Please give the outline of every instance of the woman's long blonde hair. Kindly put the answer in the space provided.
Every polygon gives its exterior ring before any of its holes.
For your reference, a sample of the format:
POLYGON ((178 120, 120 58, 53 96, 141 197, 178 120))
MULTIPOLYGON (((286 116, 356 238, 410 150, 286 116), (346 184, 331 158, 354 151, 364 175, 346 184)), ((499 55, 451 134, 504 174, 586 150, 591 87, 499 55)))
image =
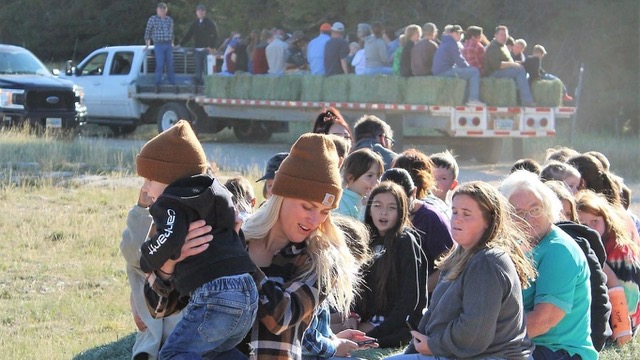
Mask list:
POLYGON ((456 189, 452 198, 463 195, 471 197, 478 205, 482 212, 483 217, 488 225, 479 242, 473 248, 466 250, 457 244, 437 265, 441 270, 450 270, 446 278, 453 281, 463 272, 472 256, 483 248, 495 248, 503 250, 511 259, 514 264, 523 288, 529 287, 529 282, 536 278, 536 271, 531 261, 523 252, 518 243, 526 236, 522 229, 512 218, 509 214, 511 206, 501 193, 491 185, 480 181, 464 183, 456 189))
MULTIPOLYGON (((326 220, 305 240, 311 261, 308 267, 297 277, 301 279, 316 277, 318 282, 321 293, 326 294, 329 305, 343 315, 347 315, 361 281, 359 274, 359 262, 355 260, 347 246, 344 234, 335 224, 329 214, 326 220)), ((274 194, 258 211, 247 220, 242 229, 248 242, 263 239, 268 239, 269 232, 278 221, 284 198, 274 194)))

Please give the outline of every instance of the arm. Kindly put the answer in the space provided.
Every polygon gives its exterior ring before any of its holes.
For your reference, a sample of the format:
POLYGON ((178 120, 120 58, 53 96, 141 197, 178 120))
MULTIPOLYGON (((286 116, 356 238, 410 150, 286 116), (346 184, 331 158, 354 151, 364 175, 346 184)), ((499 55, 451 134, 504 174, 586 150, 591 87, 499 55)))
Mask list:
POLYGON ((317 282, 315 278, 300 280, 294 280, 284 284, 268 278, 259 268, 253 274, 259 293, 261 301, 258 311, 258 319, 268 330, 277 335, 291 327, 296 325, 302 321, 311 317, 320 301, 319 289, 317 287, 317 282))
POLYGON ((150 46, 151 41, 151 37, 153 29, 153 17, 150 17, 148 20, 145 30, 144 36, 145 42, 146 47, 150 46))
POLYGON ((389 59, 388 51, 387 49, 386 42, 384 43, 380 43, 380 46, 378 46, 378 55, 384 65, 389 65, 392 61, 392 59, 389 59))
MULTIPOLYGON (((450 302, 460 298, 461 304, 461 312, 456 318, 452 318, 442 332, 429 334, 427 342, 430 350, 434 355, 456 358, 469 358, 479 355, 489 347, 494 339, 501 309, 502 298, 512 291, 519 291, 520 287, 512 288, 508 276, 504 271, 504 267, 495 263, 499 261, 493 256, 489 257, 482 253, 478 253, 470 261, 467 268, 461 275, 462 293, 450 298, 450 302)), ((435 315, 439 309, 433 309, 435 315)), ((522 310, 514 308, 514 312, 522 310)))
POLYGON ((326 337, 320 330, 321 327, 328 326, 329 318, 328 308, 321 305, 309 327, 305 332, 302 340, 303 354, 308 354, 317 357, 325 357, 329 358, 336 355, 337 345, 335 342, 335 336, 331 337, 326 337))
POLYGON ((463 56, 456 42, 455 46, 452 46, 450 50, 454 60, 454 62, 457 66, 461 68, 465 68, 470 66, 469 64, 463 56))
POLYGON ((126 228, 122 234, 122 239, 120 245, 120 250, 128 265, 132 266, 141 276, 143 274, 140 268, 140 247, 147 238, 152 222, 152 218, 147 207, 151 204, 147 199, 149 198, 146 194, 141 191, 139 196, 138 203, 131 208, 127 216, 126 223, 126 228))
POLYGON ((349 70, 346 58, 340 60, 342 69, 344 73, 345 74, 349 74, 349 70))
POLYGON ((548 303, 540 303, 535 305, 534 309, 526 314, 526 321, 527 333, 530 338, 534 338, 537 336, 544 334, 559 323, 564 317, 566 313, 555 305, 548 303))
POLYGON ((171 43, 173 47, 175 44, 174 27, 174 23, 172 18, 170 17, 169 16, 170 21, 170 25, 171 43))

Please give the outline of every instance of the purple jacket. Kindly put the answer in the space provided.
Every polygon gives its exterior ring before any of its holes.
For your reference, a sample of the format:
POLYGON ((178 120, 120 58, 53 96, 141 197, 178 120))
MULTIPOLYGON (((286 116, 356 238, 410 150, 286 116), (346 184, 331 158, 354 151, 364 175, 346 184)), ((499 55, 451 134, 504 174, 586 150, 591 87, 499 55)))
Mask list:
POLYGON ((471 67, 462 55, 458 44, 451 35, 442 35, 442 41, 435 53, 432 66, 432 73, 436 76, 442 74, 451 69, 454 65, 460 68, 471 67))
POLYGON ((450 222, 446 215, 435 206, 425 202, 413 215, 412 220, 413 225, 419 235, 419 242, 427 258, 428 268, 428 274, 432 274, 435 269, 435 261, 444 253, 453 246, 453 241, 450 232, 450 222))

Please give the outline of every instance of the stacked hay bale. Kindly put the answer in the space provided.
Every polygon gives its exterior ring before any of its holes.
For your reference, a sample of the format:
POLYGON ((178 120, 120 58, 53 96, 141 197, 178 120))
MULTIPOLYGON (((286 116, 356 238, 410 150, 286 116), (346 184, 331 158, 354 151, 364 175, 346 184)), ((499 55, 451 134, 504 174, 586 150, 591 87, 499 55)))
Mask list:
POLYGON ((510 106, 517 106, 518 104, 516 97, 516 86, 515 81, 511 79, 486 77, 481 79, 480 86, 480 96, 481 100, 490 106, 499 106, 503 107, 510 106))
POLYGON ((406 80, 406 84, 405 103, 415 105, 435 105, 450 106, 463 105, 466 84, 465 80, 454 78, 437 77, 429 76, 419 76, 415 77, 411 77, 406 80))
POLYGON ((366 76, 351 75, 349 84, 350 92, 349 101, 359 103, 372 103, 395 104, 401 104, 405 102, 406 79, 398 76, 380 75, 366 76))
POLYGON ((301 88, 300 101, 321 101, 322 97, 322 93, 324 76, 304 75, 301 80, 301 88))
POLYGON ((531 87, 532 95, 534 99, 538 106, 553 107, 562 106, 562 91, 563 85, 562 81, 558 80, 539 80, 532 82, 531 87))
POLYGON ((356 75, 337 75, 324 78, 322 85, 322 94, 321 101, 332 102, 348 102, 350 97, 350 77, 356 75))

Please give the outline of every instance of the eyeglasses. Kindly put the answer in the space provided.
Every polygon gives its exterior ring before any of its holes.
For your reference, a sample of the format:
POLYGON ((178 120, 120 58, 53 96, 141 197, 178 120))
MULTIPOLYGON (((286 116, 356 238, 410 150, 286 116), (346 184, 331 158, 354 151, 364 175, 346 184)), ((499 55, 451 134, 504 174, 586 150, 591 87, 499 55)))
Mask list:
POLYGON ((395 140, 392 138, 384 134, 380 134, 377 136, 382 137, 383 137, 390 146, 391 147, 393 147, 395 143, 395 140))
POLYGON ((536 206, 527 211, 516 211, 516 215, 524 220, 526 216, 527 216, 531 218, 537 218, 543 215, 544 209, 540 206, 536 206))

